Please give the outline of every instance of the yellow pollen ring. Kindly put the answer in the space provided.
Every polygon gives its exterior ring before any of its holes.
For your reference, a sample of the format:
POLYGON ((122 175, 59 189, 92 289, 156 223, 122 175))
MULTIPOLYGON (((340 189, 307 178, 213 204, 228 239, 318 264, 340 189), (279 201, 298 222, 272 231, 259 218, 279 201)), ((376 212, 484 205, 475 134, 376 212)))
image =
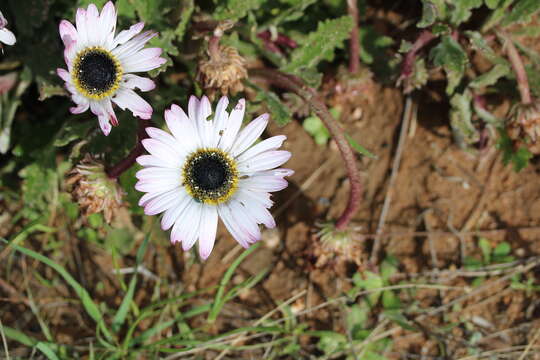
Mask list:
POLYGON ((236 163, 227 153, 220 149, 216 148, 203 148, 191 153, 186 159, 182 171, 182 183, 189 195, 197 201, 207 204, 216 205, 227 202, 236 191, 238 187, 238 173, 236 163), (194 182, 192 171, 194 166, 198 160, 206 156, 219 158, 225 165, 227 173, 227 178, 225 182, 220 188, 212 190, 206 190, 197 186, 194 182))
POLYGON ((121 64, 115 56, 110 51, 98 46, 92 46, 94 47, 89 47, 82 50, 77 53, 72 67, 71 76, 74 86, 79 93, 88 98, 95 100, 100 100, 104 98, 112 96, 118 89, 123 75, 123 70, 121 64), (100 53, 108 57, 113 62, 115 70, 115 79, 112 85, 106 91, 94 93, 89 91, 81 82, 78 76, 77 77, 81 63, 85 56, 92 52, 100 53))

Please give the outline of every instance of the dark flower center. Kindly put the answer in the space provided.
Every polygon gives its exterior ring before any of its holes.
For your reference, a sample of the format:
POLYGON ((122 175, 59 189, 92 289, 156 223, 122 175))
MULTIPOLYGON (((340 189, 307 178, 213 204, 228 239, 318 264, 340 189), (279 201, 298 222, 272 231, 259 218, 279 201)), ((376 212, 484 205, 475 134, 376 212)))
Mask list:
POLYGON ((75 75, 81 88, 91 96, 101 96, 112 90, 118 85, 119 76, 121 72, 115 59, 107 51, 97 48, 93 48, 83 52, 78 58, 75 65, 75 75))
POLYGON ((237 178, 235 165, 231 159, 224 153, 221 150, 206 149, 199 150, 188 157, 184 166, 184 183, 188 192, 198 201, 215 204, 225 201, 232 193, 236 185, 237 178))

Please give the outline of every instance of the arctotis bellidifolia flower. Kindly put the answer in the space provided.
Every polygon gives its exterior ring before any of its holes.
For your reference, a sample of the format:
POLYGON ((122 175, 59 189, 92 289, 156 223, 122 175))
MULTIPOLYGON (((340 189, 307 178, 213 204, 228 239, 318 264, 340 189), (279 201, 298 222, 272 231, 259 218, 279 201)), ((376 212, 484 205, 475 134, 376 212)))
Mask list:
POLYGON ((152 107, 133 90, 137 88, 142 91, 150 91, 156 86, 151 79, 139 76, 133 73, 145 72, 161 66, 166 60, 160 57, 162 50, 158 48, 144 48, 145 44, 158 33, 150 31, 141 33, 145 23, 140 22, 116 34, 117 13, 113 3, 109 1, 99 14, 97 7, 93 3, 86 9, 78 8, 76 15, 76 27, 67 20, 62 20, 59 26, 60 35, 65 46, 64 56, 68 69, 57 69, 57 73, 64 81, 76 106, 70 109, 72 113, 78 114, 90 109, 98 118, 100 127, 106 136, 111 132, 111 125, 116 126, 118 122, 112 105, 112 101, 123 110, 128 109, 136 116, 142 119, 150 119, 153 111, 152 107))
POLYGON ((293 175, 293 170, 277 168, 290 158, 291 154, 287 151, 278 150, 286 138, 282 135, 269 138, 254 145, 268 124, 268 114, 260 115, 241 130, 245 109, 245 100, 240 100, 230 113, 226 110, 229 102, 225 96, 220 99, 213 118, 211 104, 206 96, 199 100, 192 95, 188 105, 188 115, 177 104, 165 111, 165 119, 170 133, 150 126, 146 130, 150 138, 141 141, 150 155, 142 155, 136 161, 145 168, 136 173, 138 182, 134 188, 145 193, 139 203, 148 215, 164 214, 160 223, 165 231, 172 227, 170 238, 173 243, 180 242, 184 250, 189 250, 198 239, 199 254, 204 260, 209 256, 214 245, 219 217, 233 237, 245 248, 262 238, 258 223, 272 229, 276 224, 268 209, 273 205, 269 193, 287 188, 287 182, 283 177, 293 175))
POLYGON ((8 23, 6 19, 4 17, 1 11, 0 12, 0 43, 5 43, 3 44, 10 45, 14 45, 16 41, 16 38, 14 34, 8 29, 6 27, 8 23))

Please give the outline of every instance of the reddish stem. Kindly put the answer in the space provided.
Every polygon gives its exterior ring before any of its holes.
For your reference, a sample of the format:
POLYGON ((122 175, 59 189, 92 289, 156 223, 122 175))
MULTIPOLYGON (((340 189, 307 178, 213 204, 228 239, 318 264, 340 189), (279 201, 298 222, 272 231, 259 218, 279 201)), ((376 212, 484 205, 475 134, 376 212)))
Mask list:
POLYGON ((422 31, 410 50, 407 53, 404 60, 402 64, 402 68, 400 76, 401 79, 407 78, 412 74, 417 54, 420 50, 432 41, 436 36, 428 30, 422 31))
POLYGON ((528 80, 525 68, 522 60, 512 40, 505 33, 501 33, 505 43, 506 52, 515 73, 522 104, 530 104, 532 101, 528 80))
POLYGON ((310 106, 313 111, 322 121, 334 139, 339 149, 347 170, 348 176, 350 183, 350 194, 348 203, 346 208, 336 222, 336 230, 344 230, 360 206, 361 195, 362 189, 355 155, 345 136, 343 131, 338 123, 329 112, 324 102, 315 89, 307 86, 300 78, 272 69, 259 69, 251 69, 249 75, 262 78, 269 83, 277 87, 291 91, 303 98, 310 106))
POLYGON ((144 148, 141 141, 146 138, 148 138, 148 135, 145 130, 147 126, 152 125, 152 122, 148 120, 138 119, 137 142, 135 146, 125 158, 113 166, 109 168, 106 172, 110 179, 116 179, 124 172, 130 168, 136 162, 136 158, 144 153, 144 148))
POLYGON ((360 62, 359 58, 360 54, 359 29, 359 15, 357 3, 357 0, 347 0, 348 10, 348 14, 352 17, 353 21, 353 27, 350 34, 350 45, 349 68, 349 72, 353 74, 357 73, 359 70, 360 62))
POLYGON ((220 57, 219 45, 220 37, 220 36, 213 35, 210 39, 208 45, 208 50, 211 58, 215 59, 220 57))

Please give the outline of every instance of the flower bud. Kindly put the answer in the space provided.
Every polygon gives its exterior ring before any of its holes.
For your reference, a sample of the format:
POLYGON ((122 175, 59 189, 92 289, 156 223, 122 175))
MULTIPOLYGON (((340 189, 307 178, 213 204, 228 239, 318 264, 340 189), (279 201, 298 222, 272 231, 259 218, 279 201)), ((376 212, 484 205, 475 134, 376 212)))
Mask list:
POLYGON ((85 216, 96 213, 102 212, 107 223, 111 222, 112 218, 117 210, 122 204, 122 198, 123 192, 116 181, 108 177, 105 171, 105 167, 100 163, 87 154, 81 162, 71 170, 68 174, 67 184, 72 186, 71 191, 73 198, 78 204, 85 216))
POLYGON ((536 155, 540 154, 540 142, 538 141, 540 136, 540 101, 534 101, 529 104, 516 104, 511 110, 508 118, 506 130, 509 136, 512 140, 516 149, 522 146, 526 147, 530 152, 536 155))

